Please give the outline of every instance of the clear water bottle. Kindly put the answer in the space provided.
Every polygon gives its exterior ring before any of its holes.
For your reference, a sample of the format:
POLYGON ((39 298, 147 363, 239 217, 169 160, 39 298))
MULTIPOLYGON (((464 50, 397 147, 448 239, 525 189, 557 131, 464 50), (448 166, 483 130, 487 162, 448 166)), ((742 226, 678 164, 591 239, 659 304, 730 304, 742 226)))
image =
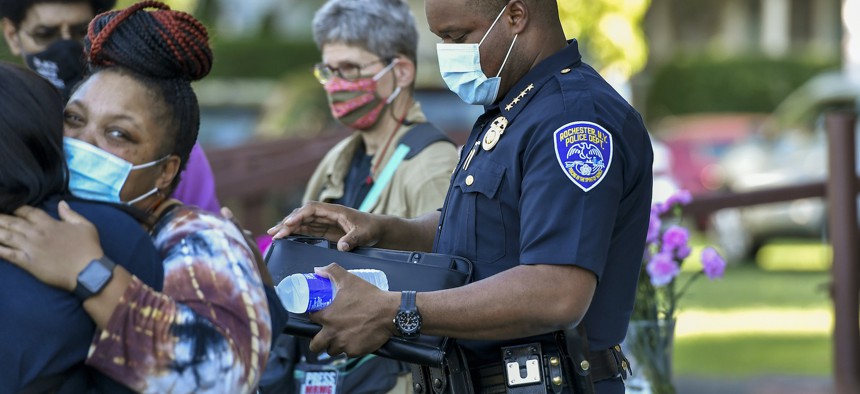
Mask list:
MULTIPOLYGON (((328 279, 312 273, 301 273, 288 276, 277 285, 276 290, 282 303, 289 312, 295 313, 316 312, 331 304, 337 292, 337 287, 328 279)), ((388 291, 388 280, 384 272, 376 269, 357 269, 349 271, 384 291, 388 291)))

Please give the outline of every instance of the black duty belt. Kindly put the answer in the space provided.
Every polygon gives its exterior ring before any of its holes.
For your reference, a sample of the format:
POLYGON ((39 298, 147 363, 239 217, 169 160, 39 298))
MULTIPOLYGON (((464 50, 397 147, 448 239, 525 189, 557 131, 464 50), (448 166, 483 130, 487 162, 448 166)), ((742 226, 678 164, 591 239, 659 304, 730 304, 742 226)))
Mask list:
MULTIPOLYGON (((599 351, 590 351, 588 361, 583 363, 582 368, 589 371, 589 376, 592 382, 596 382, 618 378, 626 378, 629 366, 621 350, 620 346, 616 345, 611 348, 599 351)), ((497 362, 472 368, 472 376, 479 390, 475 393, 484 394, 505 394, 508 384, 509 374, 507 370, 512 368, 509 363, 501 362, 497 362)), ((542 361, 540 370, 536 371, 540 374, 540 378, 545 384, 547 393, 561 393, 568 385, 569 374, 563 372, 563 363, 558 352, 538 352, 542 353, 537 356, 542 361)), ((533 372, 525 368, 526 376, 533 372)))

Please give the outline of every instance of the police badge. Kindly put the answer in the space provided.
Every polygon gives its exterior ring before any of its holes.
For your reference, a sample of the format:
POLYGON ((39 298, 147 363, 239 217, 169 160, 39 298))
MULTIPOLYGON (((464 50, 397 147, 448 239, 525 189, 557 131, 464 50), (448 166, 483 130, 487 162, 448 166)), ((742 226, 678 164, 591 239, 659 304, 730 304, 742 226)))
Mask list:
POLYGON ((611 134, 601 126, 592 122, 579 121, 569 123, 556 130, 553 134, 553 141, 555 153, 559 164, 569 179, 584 191, 587 192, 597 186, 607 174, 612 161, 613 143, 611 134))
POLYGON ((489 151, 493 149, 504 133, 506 128, 508 124, 508 120, 503 116, 500 116, 493 120, 490 126, 488 131, 484 135, 481 147, 486 151, 489 151))

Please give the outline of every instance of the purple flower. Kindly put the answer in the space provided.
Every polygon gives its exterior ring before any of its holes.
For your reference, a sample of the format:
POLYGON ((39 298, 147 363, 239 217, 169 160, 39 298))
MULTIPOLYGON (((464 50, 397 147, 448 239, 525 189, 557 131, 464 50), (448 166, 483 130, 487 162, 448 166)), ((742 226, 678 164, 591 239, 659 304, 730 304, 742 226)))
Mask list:
POLYGON ((650 277, 651 282, 654 286, 659 287, 667 285, 669 283, 679 274, 680 270, 679 266, 675 263, 670 253, 658 253, 652 257, 650 261, 647 264, 646 269, 650 277))
POLYGON ((673 205, 687 205, 692 201, 692 197, 689 191, 684 189, 680 189, 668 198, 665 202, 666 209, 670 209, 673 205))
POLYGON ((691 249, 689 245, 685 244, 678 247, 675 252, 675 256, 678 261, 683 260, 687 258, 691 253, 691 249))
POLYGON ((662 223, 659 217, 659 213, 652 209, 650 214, 649 225, 647 233, 646 242, 650 244, 657 242, 660 234, 660 230, 662 223))
POLYGON ((675 225, 671 225, 664 233, 662 239, 662 248, 661 252, 669 253, 670 254, 681 260, 687 257, 690 253, 690 249, 688 244, 689 238, 689 233, 685 228, 675 225))
POLYGON ((711 247, 707 247, 702 251, 701 258, 704 273, 707 277, 712 280, 720 278, 724 275, 724 271, 726 267, 726 261, 720 256, 718 252, 711 247))
POLYGON ((652 204, 651 210, 651 214, 654 215, 656 214, 658 217, 663 214, 667 211, 669 206, 666 204, 662 202, 654 202, 656 203, 652 204))

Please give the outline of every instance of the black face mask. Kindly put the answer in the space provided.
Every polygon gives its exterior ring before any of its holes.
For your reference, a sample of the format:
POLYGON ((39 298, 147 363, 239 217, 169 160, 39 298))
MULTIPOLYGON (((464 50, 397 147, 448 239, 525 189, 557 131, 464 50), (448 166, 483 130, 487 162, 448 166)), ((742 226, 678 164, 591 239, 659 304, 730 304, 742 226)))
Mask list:
POLYGON ((68 99, 71 93, 72 88, 82 79, 85 65, 83 58, 84 47, 80 42, 73 40, 60 40, 50 45, 46 50, 33 54, 25 54, 25 62, 29 68, 48 80, 63 93, 64 98, 68 99))

